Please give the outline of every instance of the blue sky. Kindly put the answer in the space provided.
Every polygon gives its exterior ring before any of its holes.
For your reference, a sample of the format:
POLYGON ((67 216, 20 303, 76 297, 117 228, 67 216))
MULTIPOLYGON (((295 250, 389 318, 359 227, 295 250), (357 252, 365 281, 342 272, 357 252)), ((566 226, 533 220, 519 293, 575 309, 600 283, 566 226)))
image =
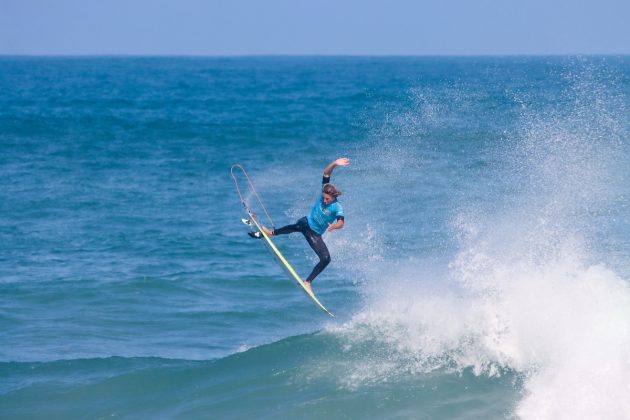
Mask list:
POLYGON ((437 0, 431 1, 415 0, 364 1, 350 0, 118 0, 0 0, 0 54, 92 55, 97 54, 202 55, 294 54, 409 55, 598 54, 630 54, 630 0, 437 0))

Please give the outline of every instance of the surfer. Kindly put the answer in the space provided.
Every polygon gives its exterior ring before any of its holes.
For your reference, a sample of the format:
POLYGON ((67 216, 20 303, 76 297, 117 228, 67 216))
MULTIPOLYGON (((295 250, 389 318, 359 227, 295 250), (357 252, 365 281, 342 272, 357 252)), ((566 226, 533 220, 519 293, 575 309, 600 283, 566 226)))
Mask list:
MULTIPOLYGON (((344 211, 342 205, 336 200, 342 193, 329 183, 333 170, 338 166, 348 166, 350 162, 348 158, 338 158, 324 169, 322 183, 322 191, 307 217, 303 217, 295 223, 273 230, 262 227, 266 234, 272 236, 301 232, 310 246, 319 257, 319 261, 305 281, 305 286, 311 291, 311 283, 325 268, 331 261, 330 253, 322 238, 323 232, 344 228, 344 211)), ((251 237, 262 238, 260 232, 250 233, 251 237)))

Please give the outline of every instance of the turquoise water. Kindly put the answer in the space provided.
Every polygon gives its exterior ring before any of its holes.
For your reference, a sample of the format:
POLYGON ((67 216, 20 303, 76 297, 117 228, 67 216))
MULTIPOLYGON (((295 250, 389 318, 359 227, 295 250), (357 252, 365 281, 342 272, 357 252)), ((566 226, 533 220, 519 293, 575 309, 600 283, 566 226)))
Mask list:
MULTIPOLYGON (((1 57, 0 62, 0 409, 3 418, 387 418, 491 418, 556 419, 629 418, 630 338, 630 187, 630 59, 626 57, 395 58, 341 57, 157 58, 59 58, 1 57), (332 181, 342 191, 347 227, 324 237, 334 261, 314 283, 315 293, 337 318, 328 318, 291 284, 258 241, 250 239, 239 219, 244 216, 228 170, 237 161, 247 169, 278 227, 306 215, 318 193, 323 167, 341 155, 351 158, 351 166, 336 169, 332 181)), ((277 238, 278 246, 304 277, 316 259, 300 235, 277 238)))

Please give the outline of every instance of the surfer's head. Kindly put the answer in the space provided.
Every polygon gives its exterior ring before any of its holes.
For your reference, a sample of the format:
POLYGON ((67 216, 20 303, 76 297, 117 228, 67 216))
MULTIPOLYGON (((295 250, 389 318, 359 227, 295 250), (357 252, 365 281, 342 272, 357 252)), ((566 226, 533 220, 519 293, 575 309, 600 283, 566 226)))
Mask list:
POLYGON ((332 203, 336 198, 342 194, 342 192, 337 190, 332 184, 326 184, 323 189, 322 191, 322 195, 324 203, 324 204, 328 205, 332 203))

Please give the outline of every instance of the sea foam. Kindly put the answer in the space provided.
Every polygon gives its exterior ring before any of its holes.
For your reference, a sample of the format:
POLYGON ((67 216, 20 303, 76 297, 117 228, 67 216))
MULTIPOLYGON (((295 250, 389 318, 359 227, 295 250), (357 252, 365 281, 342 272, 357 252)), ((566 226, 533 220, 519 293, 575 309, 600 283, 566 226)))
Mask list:
POLYGON ((375 261, 363 264, 365 305, 346 325, 334 329, 353 345, 369 340, 379 342, 389 350, 365 357, 373 370, 358 362, 354 385, 359 387, 362 381, 387 380, 403 372, 426 373, 440 368, 456 372, 471 368, 476 374, 495 377, 511 371, 521 379, 522 398, 515 403, 514 415, 526 419, 629 419, 630 415, 630 282, 609 265, 596 238, 604 228, 600 215, 608 213, 623 180, 621 167, 628 157, 624 125, 624 103, 592 68, 564 75, 568 87, 560 92, 557 103, 531 109, 526 98, 520 98, 520 130, 507 136, 504 147, 491 151, 498 165, 489 185, 504 185, 503 193, 487 190, 489 205, 477 202, 462 203, 450 219, 457 248, 446 264, 424 257, 375 261))

